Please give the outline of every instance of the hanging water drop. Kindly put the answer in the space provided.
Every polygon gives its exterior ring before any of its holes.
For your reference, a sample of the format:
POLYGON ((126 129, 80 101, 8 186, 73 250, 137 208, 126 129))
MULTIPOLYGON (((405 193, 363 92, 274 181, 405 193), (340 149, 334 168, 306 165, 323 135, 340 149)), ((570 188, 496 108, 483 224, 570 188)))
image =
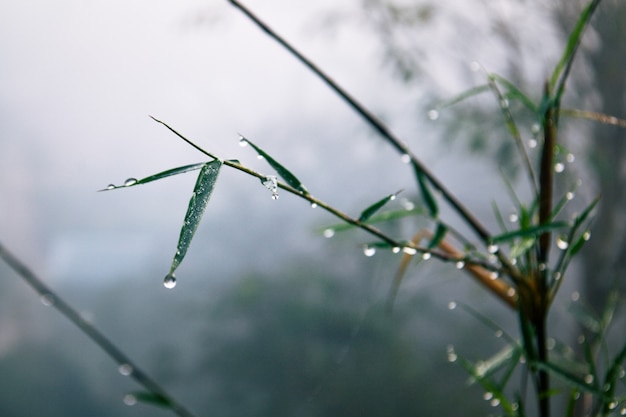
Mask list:
POLYGON ((574 192, 567 192, 565 196, 566 199, 571 201, 574 197, 575 196, 574 192))
POLYGON ((136 405, 137 401, 136 397, 132 394, 128 394, 124 396, 123 399, 124 404, 128 406, 132 406, 136 405))
POLYGON ((487 401, 493 399, 493 393, 491 392, 485 392, 483 395, 483 399, 487 401))
POLYGON ((173 289, 176 285, 176 278, 174 274, 175 273, 169 273, 164 279, 163 284, 165 288, 169 289, 173 289))
POLYGON ((536 139, 532 138, 528 140, 528 147, 532 149, 536 148, 538 144, 538 141, 536 139))
POLYGON ((620 411, 620 415, 626 415, 626 407, 623 407, 620 411))
POLYGON ((318 207, 317 203, 314 203, 314 202, 310 204, 310 207, 313 208, 313 209, 318 207))
POLYGON ((531 131, 536 134, 537 132, 538 134, 541 129, 541 127, 538 123, 534 123, 531 127, 531 131))
POLYGON ((498 252, 499 248, 498 246, 494 244, 491 244, 487 246, 487 252, 491 254, 494 254, 498 252))
POLYGON ((363 250, 365 256, 370 257, 374 256, 376 252, 376 248, 367 246, 365 246, 363 250))
POLYGON ((448 308, 449 310, 453 310, 456 309, 457 305, 458 304, 454 301, 450 301, 448 304, 448 308))
POLYGON ((455 265, 456 268, 459 269, 463 269, 465 266, 465 262, 461 260, 462 261, 457 261, 455 265))
POLYGON ((133 367, 129 364, 125 363, 123 364, 122 364, 118 367, 118 371, 121 375, 126 376, 127 376, 131 375, 133 371, 133 367))
POLYGON ((257 157, 258 160, 260 160, 264 159, 264 156, 260 154, 258 154, 257 157))
POLYGON ((409 164, 411 162, 411 158, 409 154, 405 154, 401 155, 401 162, 405 164, 409 164))
POLYGON ((422 255, 422 259, 425 260, 429 260, 431 258, 432 254, 429 252, 424 252, 422 255))
POLYGON ((584 378, 585 383, 590 384, 594 381, 594 376, 590 374, 586 374, 584 378))
POLYGON ((458 358, 457 354, 456 354, 453 346, 452 345, 448 345, 446 349, 447 354, 447 358, 449 362, 455 362, 458 358))
POLYGON ((128 187, 136 184, 138 180, 135 178, 129 178, 124 182, 124 186, 128 187))
POLYGON ((567 240, 567 237, 563 235, 559 235, 556 239, 556 244, 558 248, 562 250, 566 250, 568 248, 569 244, 567 240))
POLYGON ((496 330, 495 334, 494 334, 496 338, 501 338, 503 335, 503 331, 499 329, 497 330, 496 330))
POLYGON ((490 280, 496 280, 499 276, 498 272, 496 271, 491 271, 489 275, 490 280))
POLYGON ((417 251, 416 249, 411 247, 406 246, 402 248, 402 251, 406 254, 410 255, 414 255, 418 252, 417 251))
POLYGON ((519 219, 519 218, 518 214, 514 213, 513 213, 509 215, 509 221, 512 223, 516 223, 519 219))
POLYGON ((335 230, 331 228, 328 228, 323 231, 323 236, 326 238, 332 238, 335 234, 335 230))
POLYGON ((400 202, 405 210, 410 211, 414 209, 415 207, 414 203, 409 200, 405 198, 400 202))
POLYGON ((239 145, 240 147, 244 147, 248 146, 249 143, 247 139, 243 137, 240 137, 239 141, 239 145))
POLYGON ((109 184, 105 189, 107 190, 111 190, 116 188, 117 187, 113 184, 109 184))
POLYGON ((500 399, 496 398, 494 398, 490 401, 490 405, 493 407, 497 407, 500 403, 500 399))
POLYGON ((580 298, 580 293, 577 291, 572 292, 572 293, 570 297, 572 301, 578 301, 580 298))
POLYGON ((401 251, 400 247, 396 247, 398 246, 392 248, 392 253, 396 254, 400 252, 401 251))
POLYGON ((439 117, 439 113, 437 110, 433 109, 427 112, 427 116, 430 120, 434 121, 438 119, 439 117))
POLYGON ((500 107, 503 109, 508 109, 509 107, 509 100, 505 98, 504 98, 500 100, 500 107))
POLYGON ((566 156, 566 161, 569 163, 573 163, 575 160, 575 155, 571 153, 568 153, 566 156))
POLYGON ((271 175, 265 177, 261 180, 262 184, 269 190, 272 192, 272 199, 276 200, 279 197, 278 192, 278 181, 276 176, 271 175))
POLYGON ((512 287, 507 290, 507 295, 511 297, 512 297, 516 295, 516 290, 512 287))
POLYGON ((554 167, 554 171, 557 173, 561 173, 564 171, 565 167, 565 165, 561 162, 557 162, 554 167))
POLYGON ((589 240, 591 236, 591 232, 589 231, 587 231, 583 233, 582 238, 586 241, 588 241, 589 240))
POLYGON ((40 298, 41 303, 45 306, 50 306, 54 305, 55 300, 53 295, 48 293, 49 294, 42 294, 40 298))

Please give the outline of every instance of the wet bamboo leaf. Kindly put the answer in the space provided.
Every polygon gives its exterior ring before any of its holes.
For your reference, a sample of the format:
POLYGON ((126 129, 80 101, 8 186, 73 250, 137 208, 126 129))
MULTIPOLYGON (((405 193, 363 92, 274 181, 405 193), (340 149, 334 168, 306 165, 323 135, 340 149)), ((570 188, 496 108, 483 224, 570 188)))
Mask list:
POLYGON ((218 176, 223 161, 215 160, 204 164, 198 176, 188 207, 180 234, 176 253, 172 262, 169 275, 173 276, 174 272, 180 264, 185 256, 189 246, 204 213, 218 176))
MULTIPOLYGON (((420 207, 416 207, 409 210, 404 209, 400 210, 392 210, 379 213, 374 215, 365 222, 368 224, 375 224, 394 220, 416 215, 424 215, 426 214, 423 208, 420 207)), ((357 228, 355 225, 348 223, 338 223, 318 229, 318 232, 323 234, 328 231, 339 232, 357 228)))
POLYGON ((448 227, 444 224, 442 223, 438 223, 434 234, 428 245, 428 248, 431 249, 436 248, 442 242, 446 235, 448 231, 448 227))
POLYGON ((131 178, 127 179, 124 184, 117 186, 111 184, 106 188, 98 191, 105 191, 122 188, 126 188, 147 183, 165 178, 171 176, 181 174, 192 171, 200 169, 207 163, 205 162, 200 163, 192 164, 170 169, 138 180, 131 178))
POLYGON ((533 362, 531 365, 550 372, 566 382, 570 385, 579 389, 584 392, 589 392, 601 398, 605 398, 605 393, 593 383, 587 383, 584 378, 570 372, 551 362, 533 362))
POLYGON ((308 194, 308 191, 297 177, 263 150, 250 141, 249 139, 242 137, 241 139, 242 143, 249 144, 259 155, 265 159, 268 163, 278 174, 287 184, 299 191, 303 194, 308 194))
POLYGON ((167 408, 171 408, 171 401, 167 398, 165 396, 153 393, 142 391, 132 392, 131 394, 137 401, 161 407, 167 408))
POLYGON ((416 168, 416 174, 422 197, 423 198, 430 215, 433 218, 437 218, 438 214, 438 206, 436 201, 428 186, 427 181, 422 171, 416 168))
POLYGON ((509 256, 513 259, 518 258, 528 251, 535 244, 536 240, 535 238, 523 238, 517 243, 512 246, 510 250, 509 256))
POLYGON ((568 223, 563 221, 559 221, 551 223, 527 228, 525 228, 509 232, 499 235, 493 237, 491 241, 495 243, 510 241, 517 238, 523 238, 532 237, 545 232, 558 229, 562 229, 568 227, 568 223))
POLYGON ((526 95, 514 84, 505 78, 497 74, 490 74, 490 77, 497 81, 506 87, 508 91, 506 95, 507 98, 513 98, 519 100, 527 108, 535 114, 537 110, 537 107, 533 101, 526 95))
POLYGON ((481 94, 490 90, 489 85, 485 84, 486 85, 481 85, 467 90, 459 94, 437 106, 435 110, 443 109, 457 104, 467 99, 477 95, 481 94))
POLYGON ((397 192, 389 195, 380 200, 368 207, 362 212, 358 218, 359 222, 365 222, 369 220, 373 215, 385 205, 389 202, 395 200, 398 194, 402 192, 402 190, 397 192))

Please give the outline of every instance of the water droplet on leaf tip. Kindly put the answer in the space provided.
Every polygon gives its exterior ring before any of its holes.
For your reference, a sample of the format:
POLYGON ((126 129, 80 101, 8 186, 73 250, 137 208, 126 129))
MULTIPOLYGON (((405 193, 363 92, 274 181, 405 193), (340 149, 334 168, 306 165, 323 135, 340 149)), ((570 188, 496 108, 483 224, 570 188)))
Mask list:
POLYGON ((273 200, 277 200, 279 197, 278 193, 272 193, 271 199, 272 198, 273 200))
POLYGON ((439 111, 432 109, 427 112, 427 117, 431 120, 435 121, 436 120, 439 118, 439 111))
POLYGON ((335 234, 335 230, 331 228, 330 228, 323 230, 323 236, 326 238, 332 238, 335 234))
POLYGON ((124 182, 124 186, 128 187, 129 186, 135 185, 137 183, 137 179, 135 178, 129 178, 124 182))
POLYGON ((113 184, 109 184, 108 186, 107 184, 106 190, 111 190, 116 188, 117 187, 113 184))
POLYGON ((40 298, 41 303, 45 306, 50 306, 54 305, 55 299, 54 301, 54 296, 51 294, 42 294, 40 298))
POLYGON ((529 148, 533 149, 537 147, 538 143, 536 139, 530 139, 529 138, 528 143, 529 148))
POLYGON ((133 370, 132 366, 129 364, 128 364, 124 363, 126 364, 122 364, 118 367, 118 371, 121 375, 125 376, 128 376, 132 374, 133 370))
POLYGON ((432 256, 433 255, 429 252, 424 252, 422 255, 422 259, 425 260, 429 260, 432 256))
POLYGON ((463 261, 457 261, 455 265, 457 269, 463 269, 465 266, 465 262, 463 261))
POLYGON ((240 137, 239 142, 239 146, 244 147, 248 146, 249 143, 248 140, 243 137, 240 137))
POLYGON ((176 278, 174 274, 175 273, 169 273, 164 279, 163 284, 165 288, 169 289, 173 289, 176 285, 176 278))
POLYGON ((407 164, 411 162, 411 158, 409 154, 403 154, 401 157, 401 162, 405 164, 407 164))
POLYGON ((363 250, 365 256, 370 257, 374 256, 376 253, 376 248, 367 246, 365 246, 363 250))
POLYGON ((390 196, 389 199, 390 201, 394 201, 397 197, 397 196, 398 195, 394 194, 390 196))
POLYGON ((132 406, 136 405, 137 401, 136 397, 135 396, 131 394, 128 394, 123 397, 123 402, 128 406, 132 406))

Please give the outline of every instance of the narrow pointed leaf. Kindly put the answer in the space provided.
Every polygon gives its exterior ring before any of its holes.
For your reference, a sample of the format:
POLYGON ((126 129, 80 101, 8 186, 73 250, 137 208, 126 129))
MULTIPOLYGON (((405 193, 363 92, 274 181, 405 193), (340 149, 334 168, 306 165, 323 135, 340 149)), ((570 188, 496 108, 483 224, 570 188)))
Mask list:
POLYGON ((535 236, 544 232, 557 229, 562 229, 568 227, 568 223, 563 221, 560 221, 551 223, 517 230, 501 234, 501 235, 494 236, 491 240, 492 243, 496 243, 509 241, 519 237, 525 238, 535 236))
MULTIPOLYGON (((386 211, 375 214, 364 223, 375 224, 394 220, 416 215, 422 216, 426 214, 422 207, 414 207, 409 210, 403 209, 386 211)), ((319 233, 323 233, 329 230, 336 232, 346 231, 358 227, 352 224, 343 222, 317 229, 319 233)))
POLYGON ((497 81, 506 87, 508 91, 505 98, 514 98, 520 101, 527 108, 535 114, 537 110, 537 107, 533 101, 525 94, 514 84, 505 78, 497 74, 490 74, 490 77, 497 81))
POLYGON ((433 218, 437 218, 439 209, 436 200, 428 187, 427 180, 424 175, 422 171, 416 168, 416 174, 418 182, 422 197, 423 198, 430 215, 433 218))
POLYGON ((137 391, 132 393, 132 394, 137 401, 154 405, 166 408, 171 408, 171 401, 167 398, 165 396, 153 393, 141 391, 137 391))
POLYGON ((216 182, 223 161, 215 160, 204 164, 198 176, 188 207, 180 234, 176 253, 172 262, 169 274, 173 274, 184 258, 203 215, 216 182))
POLYGON ((402 190, 397 192, 389 195, 380 200, 366 208, 360 215, 358 220, 361 222, 365 222, 371 218, 374 214, 390 201, 394 200, 397 196, 402 190))
POLYGON ((434 234, 428 245, 428 248, 431 249, 436 248, 442 242, 446 235, 448 231, 448 227, 444 224, 442 223, 438 223, 434 234))
POLYGON ((122 188, 126 188, 147 183, 165 178, 171 176, 181 174, 192 171, 200 169, 207 163, 203 162, 201 163, 191 164, 170 169, 138 180, 131 179, 127 180, 127 184, 116 186, 110 186, 106 188, 98 191, 105 191, 122 188))
POLYGON ((472 97, 483 93, 489 91, 489 85, 485 84, 467 90, 459 94, 437 106, 435 110, 443 109, 454 105, 467 99, 472 97))
POLYGON ((263 150, 246 138, 242 137, 242 139, 248 144, 261 156, 266 160, 271 167, 275 169, 279 176, 289 185, 304 194, 308 194, 308 191, 297 177, 263 150))

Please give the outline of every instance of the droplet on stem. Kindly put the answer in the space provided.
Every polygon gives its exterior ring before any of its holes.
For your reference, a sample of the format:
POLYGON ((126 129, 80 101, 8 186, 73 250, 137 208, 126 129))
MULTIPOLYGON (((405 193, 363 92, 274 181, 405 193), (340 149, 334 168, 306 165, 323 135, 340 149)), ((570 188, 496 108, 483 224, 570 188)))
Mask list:
POLYGON ((554 171, 557 173, 562 173, 565 169, 565 165, 561 162, 557 162, 554 167, 554 171))
POLYGON ((165 288, 169 289, 173 289, 176 285, 176 278, 174 274, 175 273, 169 273, 164 279, 163 284, 165 288))
POLYGON ((457 305, 458 304, 454 301, 450 301, 448 304, 448 308, 449 310, 453 310, 456 309, 457 305))
POLYGON ((569 163, 573 163, 575 160, 575 155, 571 153, 568 153, 566 156, 566 161, 569 163))
POLYGON ((54 305, 55 300, 53 295, 48 293, 49 294, 42 294, 40 298, 41 303, 45 306, 50 306, 54 305))
POLYGON ((498 246, 494 244, 491 244, 487 246, 487 252, 491 254, 496 254, 494 253, 498 252, 499 248, 498 246))
POLYGON ((536 148, 538 144, 537 140, 533 138, 532 138, 528 140, 528 147, 532 149, 536 148))
POLYGON ((117 187, 113 184, 109 184, 108 186, 107 184, 106 190, 111 190, 117 187))
POLYGON ((519 219, 519 218, 517 213, 513 213, 509 215, 509 221, 512 223, 516 223, 519 219))
POLYGON ((433 109, 427 112, 427 116, 430 120, 434 121, 438 119, 439 117, 439 113, 437 110, 433 109))
POLYGON ((125 364, 121 364, 118 368, 118 371, 121 375, 126 376, 128 376, 132 374, 133 370, 132 366, 130 364, 124 363, 125 364))
POLYGON ((137 179, 135 178, 129 178, 124 182, 124 186, 128 187, 129 186, 135 185, 137 183, 137 179))
POLYGON ((422 255, 422 259, 425 260, 429 260, 431 258, 432 254, 429 252, 424 252, 422 255))
POLYGON ((370 257, 374 256, 376 252, 376 248, 374 247, 365 246, 363 249, 364 255, 368 257, 370 257))
POLYGON ((279 196, 278 193, 278 181, 276 176, 271 175, 265 177, 261 180, 262 184, 269 190, 272 192, 272 199, 277 200, 279 196))
POLYGON ((240 147, 244 147, 248 146, 249 143, 248 140, 243 137, 240 137, 239 141, 239 145, 240 147))
POLYGON ((410 247, 406 246, 402 248, 402 251, 406 254, 411 255, 415 255, 417 252, 418 251, 414 248, 412 248, 410 247))
POLYGON ((312 207, 310 208, 316 208, 318 207, 317 203, 312 202, 310 206, 312 207))
POLYGON ((123 400, 124 404, 128 406, 132 406, 136 405, 137 401, 136 397, 132 394, 126 394, 123 398, 123 400))
POLYGON ((392 253, 396 254, 400 252, 401 251, 400 247, 393 247, 392 249, 392 253))
POLYGON ((401 162, 405 164, 409 164, 411 162, 411 158, 409 154, 402 154, 401 157, 401 162))
POLYGON ((559 235, 558 237, 557 235, 556 243, 557 247, 562 250, 566 250, 568 248, 569 244, 567 240, 567 237, 563 235, 559 235))
POLYGON ((457 269, 463 269, 465 266, 465 262, 461 260, 462 261, 457 261, 455 265, 457 269))

